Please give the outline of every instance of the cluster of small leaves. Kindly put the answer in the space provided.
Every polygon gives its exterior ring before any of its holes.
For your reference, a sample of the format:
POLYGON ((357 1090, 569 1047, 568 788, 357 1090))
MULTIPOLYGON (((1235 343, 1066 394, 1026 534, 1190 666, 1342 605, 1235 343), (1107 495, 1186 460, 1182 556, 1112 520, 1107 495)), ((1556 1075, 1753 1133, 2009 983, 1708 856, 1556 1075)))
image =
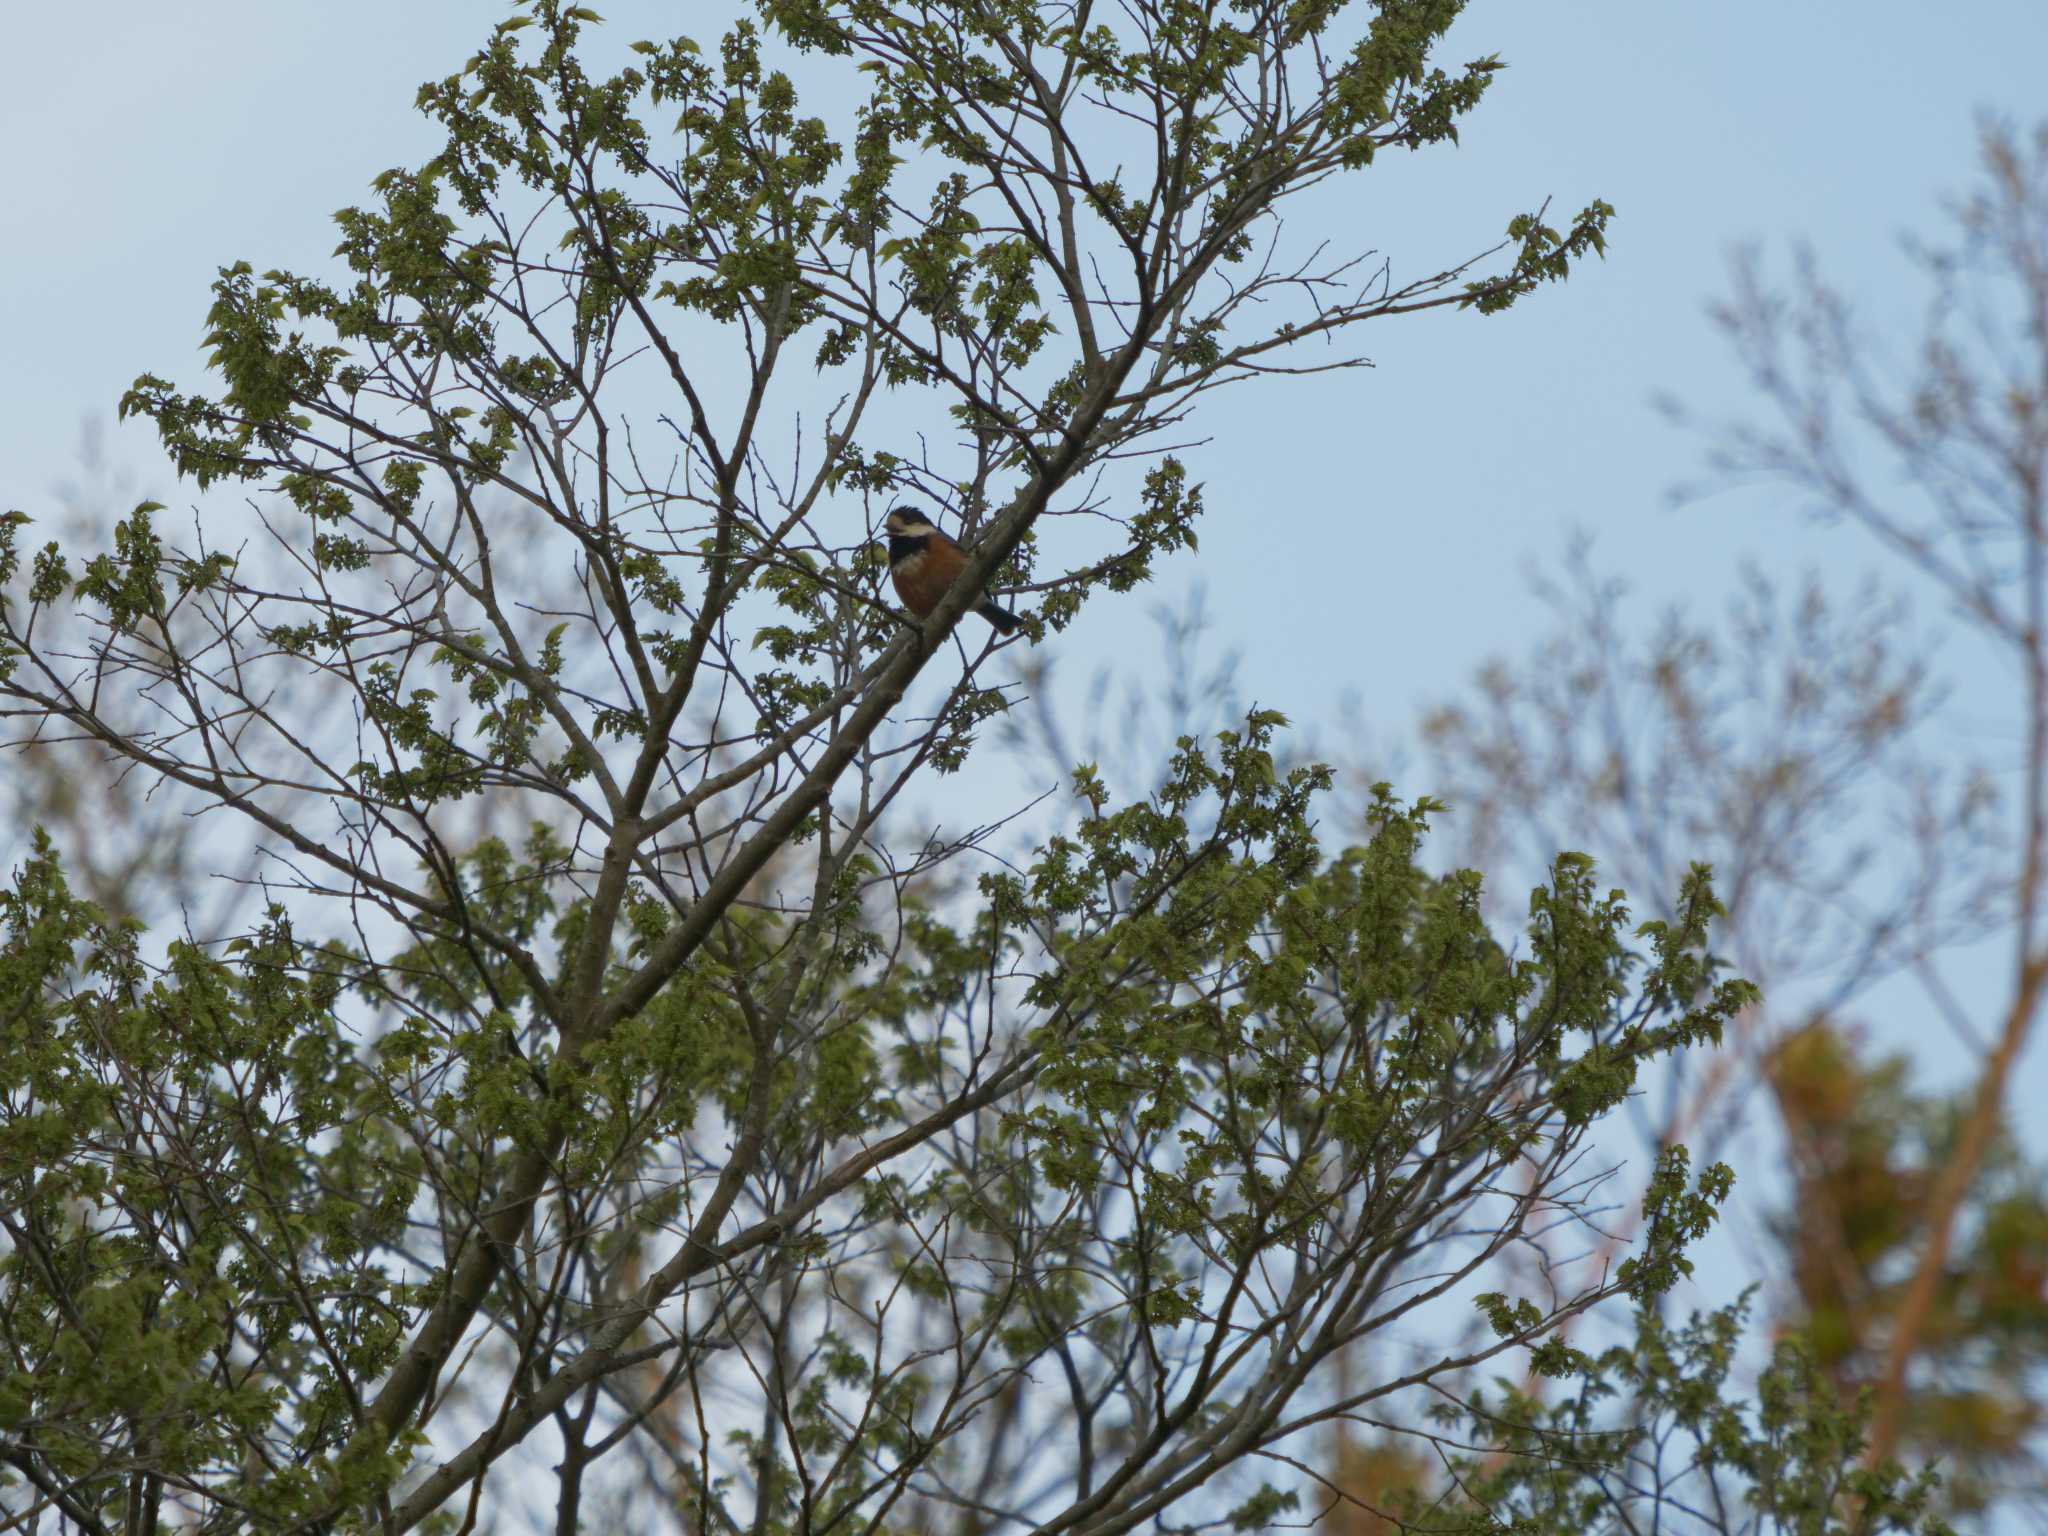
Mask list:
MULTIPOLYGON (((1120 594, 1151 580, 1157 560, 1180 549, 1197 550, 1196 525, 1205 510, 1202 485, 1191 481, 1183 462, 1171 454, 1149 469, 1142 484, 1138 512, 1128 520, 1129 549, 1102 564, 1099 586, 1074 586, 1052 591, 1041 601, 1036 614, 1047 630, 1057 632, 1066 628, 1095 589, 1120 594)), ((1028 562, 1029 546, 1023 553, 1028 562)))
POLYGON ((1517 248, 1513 266, 1507 277, 1468 284, 1465 303, 1482 315, 1500 312, 1544 284, 1566 280, 1574 264, 1588 254, 1605 256, 1606 228, 1615 211, 1607 202, 1596 200, 1579 213, 1564 234, 1544 222, 1541 213, 1517 215, 1507 226, 1507 238, 1517 248))
POLYGON ((305 1459, 331 1457, 337 1488, 383 1481, 401 1463, 353 1443, 363 1387, 390 1365, 410 1323, 410 1291, 387 1266, 415 1196, 418 1156, 338 1021, 339 969, 306 969, 306 953, 280 912, 221 957, 175 942, 160 965, 144 964, 135 927, 112 923, 69 891, 45 837, 0 899, 0 1222, 7 1237, 0 1273, 0 1432, 71 1486, 76 1504, 120 1525, 131 1471, 174 1489, 231 1487, 254 1516, 282 1519, 305 1513, 318 1490, 305 1459))
MULTIPOLYGON (((1025 994, 1040 1019, 1034 1092, 1004 1122, 1025 1153, 1001 1187, 953 1192, 984 1231, 1015 1244, 1032 1202, 1129 1198, 1134 1219, 1105 1262, 1147 1327, 1178 1328, 1198 1318, 1203 1253, 1270 1262, 1361 1217, 1394 1230, 1447 1142, 1504 1164, 1575 1140, 1650 1060, 1706 1038, 1750 993, 1731 983, 1667 1018, 1625 1001, 1609 983, 1637 962, 1625 906, 1592 890, 1583 859, 1561 859, 1557 885, 1539 892, 1528 957, 1511 958, 1482 924, 1476 877, 1432 878, 1417 862, 1433 803, 1404 807, 1381 787, 1366 842, 1331 861, 1322 852, 1312 813, 1325 770, 1277 767, 1271 753, 1279 716, 1258 711, 1209 751, 1185 739, 1153 797, 1119 808, 1085 766, 1074 784, 1086 813, 1077 833, 1051 839, 1026 878, 991 877, 981 924, 962 934, 923 914, 910 933, 921 963, 866 1000, 907 1037, 896 1058, 906 1085, 945 1077, 944 1046, 913 1044, 915 1020, 953 1007, 996 955, 1035 965, 1025 994), (1043 957, 1025 940, 1031 932, 1058 936, 1043 957)), ((1615 1287, 1645 1292, 1669 1286, 1729 1185, 1725 1168, 1686 1184, 1681 1150, 1652 1204, 1652 1240, 1615 1287)), ((1029 1356, 1106 1298, 1078 1281, 1082 1267, 1048 1265, 1032 1320, 1005 1331, 1009 1346, 1029 1356)), ((1548 1311, 1495 1298, 1501 1336, 1532 1344, 1547 1374, 1573 1375, 1583 1358, 1544 1336, 1555 1321, 1548 1311)), ((1649 960, 1649 985, 1671 991, 1704 935, 1693 931, 1649 960)))
POLYGON ((366 718, 376 727, 390 747, 390 761, 365 759, 356 765, 356 776, 365 792, 392 802, 425 808, 475 793, 482 783, 483 763, 460 745, 435 717, 436 692, 422 687, 403 691, 398 668, 381 661, 365 669, 360 695, 366 718))
POLYGON ((1460 1536, 1583 1536, 1666 1528, 1723 1536, 1948 1536, 1938 1508, 1939 1478, 1931 1472, 1908 1474, 1895 1464, 1862 1468, 1864 1409, 1840 1399, 1801 1337, 1779 1337, 1750 1397, 1736 1379, 1749 1311, 1746 1300, 1671 1327, 1650 1304, 1638 1309, 1635 1338, 1583 1361, 1572 1385, 1553 1401, 1535 1399, 1508 1384, 1433 1408, 1431 1416, 1452 1451, 1435 1470, 1392 1492, 1392 1516, 1405 1524, 1460 1536))
MULTIPOLYGON (((1116 890, 1118 921, 1099 937, 1082 928, 1063 944, 1057 986, 1043 981, 1033 997, 1043 1007, 1126 966, 1149 978, 1060 1040, 1058 1064, 1042 1080, 1065 1104, 1036 1112, 1037 1160, 1049 1179, 1088 1187, 1103 1174, 1125 1115, 1143 1135, 1173 1134, 1180 1166, 1149 1178, 1163 1228, 1194 1231, 1230 1207, 1215 1181, 1228 1177, 1252 1206, 1233 1218, 1240 1236, 1268 1235, 1323 1215, 1319 1194, 1264 1188, 1253 1150, 1271 1144, 1250 1127, 1281 1124, 1327 1107, 1329 1133, 1354 1165, 1384 1173, 1426 1156, 1448 1102, 1471 1102, 1503 1073, 1537 1073, 1534 1100, 1485 1124, 1484 1135, 1502 1157, 1581 1130, 1622 1100, 1647 1062, 1707 1040, 1755 994, 1744 983, 1725 981, 1685 1010, 1626 1006, 1621 978, 1637 961, 1625 904, 1594 889, 1588 860, 1562 855, 1552 884, 1533 896, 1529 956, 1510 960, 1484 928, 1475 877, 1427 878, 1415 862, 1433 803, 1402 808, 1381 785, 1370 814, 1371 840, 1323 868, 1308 810, 1322 772, 1300 767, 1278 779, 1268 752, 1275 716, 1255 713, 1243 738, 1226 732, 1214 764, 1186 740, 1157 799, 1107 814, 1100 785, 1084 773, 1077 789, 1096 811, 1076 839, 1054 839, 1030 895, 1055 914, 1086 912, 1102 889, 1116 890), (1189 826, 1204 799, 1216 804, 1208 842, 1191 844, 1189 826), (1198 1098, 1218 1127, 1204 1134, 1180 1126, 1198 1098), (1148 868, 1172 893, 1158 903, 1138 872, 1148 868)), ((1684 1270, 1683 1248, 1703 1231, 1732 1177, 1719 1165, 1688 1189, 1680 1148, 1648 1207, 1651 1238, 1621 1280, 1639 1291, 1663 1290, 1684 1270)), ((1689 987, 1713 901, 1698 870, 1694 925, 1647 929, 1655 955, 1640 988, 1646 1002, 1689 987)))

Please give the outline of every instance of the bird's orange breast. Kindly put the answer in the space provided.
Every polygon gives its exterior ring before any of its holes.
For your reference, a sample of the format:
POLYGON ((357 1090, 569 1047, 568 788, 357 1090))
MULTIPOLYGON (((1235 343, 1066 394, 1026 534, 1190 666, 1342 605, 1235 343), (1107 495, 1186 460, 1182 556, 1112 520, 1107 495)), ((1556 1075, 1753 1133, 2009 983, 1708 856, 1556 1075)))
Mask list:
POLYGON ((956 546, 933 537, 924 548, 892 564, 891 577, 899 598, 910 611, 919 617, 925 616, 936 606, 966 563, 966 555, 956 546))

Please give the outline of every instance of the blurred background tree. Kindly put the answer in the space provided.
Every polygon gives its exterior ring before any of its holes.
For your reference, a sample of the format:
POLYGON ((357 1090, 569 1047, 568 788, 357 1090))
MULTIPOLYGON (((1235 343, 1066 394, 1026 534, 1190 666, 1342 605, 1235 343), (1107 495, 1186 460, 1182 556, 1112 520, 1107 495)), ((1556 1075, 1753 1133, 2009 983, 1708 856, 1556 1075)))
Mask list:
POLYGON ((1718 623, 1681 606, 1639 628, 1620 579, 1600 574, 1583 545, 1535 583, 1553 622, 1541 642, 1482 671, 1470 696, 1437 706, 1423 721, 1427 781, 1451 803, 1461 862, 1527 870, 1557 846, 1586 848, 1629 890, 1653 894, 1678 858, 1708 859, 1730 910, 1720 942, 1765 992, 1715 1056, 1678 1061, 1630 1110, 1646 1147, 1687 1140, 1715 1155, 1782 1147, 1791 1183, 1758 1193, 1741 1262, 1763 1287, 1775 1329, 1801 1331, 1845 1404, 1870 1393, 1869 1462, 1898 1453, 1945 1468, 1949 1510, 2024 1521, 2048 1506, 2040 1430, 2048 1389, 2048 1175, 2010 1135, 2010 1077, 2039 1017, 2048 964, 2041 913, 2048 770, 2048 130, 1986 125, 1977 182, 1951 208, 1948 238, 1910 243, 1922 288, 1854 311, 1805 252, 1782 290, 1753 253, 1737 261, 1733 296, 1714 311, 1770 417, 1715 426, 1709 485, 1781 488, 1804 510, 1868 535, 1894 568, 1847 595, 1827 579, 1755 569, 1718 623), (1887 1049, 1857 1019, 1868 1008, 1924 1021, 1910 1050, 1887 1049), (1914 623, 1911 599, 1931 594, 1955 628, 1914 623), (1908 336, 1896 320, 1919 309, 1925 324, 1908 336), (1942 652, 1969 669, 1944 682, 1942 652))

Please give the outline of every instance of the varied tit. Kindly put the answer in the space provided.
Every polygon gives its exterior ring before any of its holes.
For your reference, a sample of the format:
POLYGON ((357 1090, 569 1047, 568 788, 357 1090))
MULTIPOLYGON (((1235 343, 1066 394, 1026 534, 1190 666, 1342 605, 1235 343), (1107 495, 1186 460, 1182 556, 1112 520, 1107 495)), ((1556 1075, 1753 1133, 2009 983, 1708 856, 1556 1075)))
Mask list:
MULTIPOLYGON (((920 512, 906 505, 890 510, 884 525, 889 537, 890 572, 896 592, 906 608, 920 619, 930 613, 967 563, 966 551, 920 512)), ((985 597, 973 609, 1003 636, 1016 632, 1020 620, 985 597)))

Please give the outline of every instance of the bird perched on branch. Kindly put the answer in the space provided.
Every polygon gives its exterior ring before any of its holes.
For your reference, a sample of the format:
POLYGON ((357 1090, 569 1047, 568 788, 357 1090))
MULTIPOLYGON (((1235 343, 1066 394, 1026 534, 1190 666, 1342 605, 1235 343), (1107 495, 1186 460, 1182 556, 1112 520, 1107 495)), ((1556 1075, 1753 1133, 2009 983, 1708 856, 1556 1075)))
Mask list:
MULTIPOLYGON (((904 606, 920 619, 930 613, 967 563, 966 551, 921 512, 907 505, 890 510, 884 525, 889 537, 890 572, 895 589, 904 606)), ((1014 633, 1020 625, 1017 618, 984 596, 973 609, 1002 635, 1014 633)))

